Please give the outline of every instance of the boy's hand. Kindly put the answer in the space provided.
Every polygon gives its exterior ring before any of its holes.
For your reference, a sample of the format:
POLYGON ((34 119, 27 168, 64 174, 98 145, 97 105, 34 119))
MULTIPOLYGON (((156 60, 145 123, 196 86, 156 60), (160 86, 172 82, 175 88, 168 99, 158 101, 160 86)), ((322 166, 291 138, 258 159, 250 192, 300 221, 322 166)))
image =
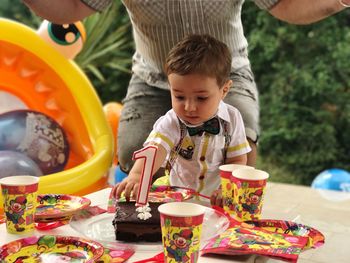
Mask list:
MULTIPOLYGON (((127 177, 121 182, 115 185, 111 193, 116 199, 119 199, 123 191, 125 195, 126 200, 129 201, 131 197, 136 200, 140 185, 140 180, 144 165, 144 159, 136 159, 135 163, 127 177), (132 196, 131 195, 132 192, 132 196)), ((158 171, 164 161, 166 157, 167 153, 166 149, 162 145, 157 145, 158 149, 155 161, 153 167, 154 172, 158 171)))
POLYGON ((212 206, 218 206, 223 207, 222 192, 222 190, 220 189, 213 191, 212 196, 211 194, 210 202, 212 206))
POLYGON ((126 199, 128 201, 130 200, 130 196, 134 199, 136 200, 139 187, 139 178, 138 176, 134 176, 131 174, 129 174, 123 181, 115 185, 113 189, 114 195, 117 198, 115 199, 119 199, 123 191, 126 199), (131 195, 132 192, 132 197, 131 195))

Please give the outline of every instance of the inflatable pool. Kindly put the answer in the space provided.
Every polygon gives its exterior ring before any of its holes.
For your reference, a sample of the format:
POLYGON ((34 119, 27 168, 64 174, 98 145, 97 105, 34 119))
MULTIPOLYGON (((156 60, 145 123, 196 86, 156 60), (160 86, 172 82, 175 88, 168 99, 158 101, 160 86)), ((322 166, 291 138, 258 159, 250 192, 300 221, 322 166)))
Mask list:
MULTIPOLYGON (((53 193, 82 195, 102 188, 106 186, 108 170, 112 164, 113 158, 114 144, 112 132, 104 114, 102 105, 99 98, 89 80, 73 60, 68 59, 46 41, 38 35, 36 31, 20 23, 5 19, 0 19, 0 92, 10 94, 18 100, 24 107, 41 112, 55 119, 63 128, 66 132, 70 148, 69 159, 64 171, 47 175, 40 177, 39 188, 39 193, 53 193)), ((0 207, 2 207, 2 200, 0 195, 0 207)))

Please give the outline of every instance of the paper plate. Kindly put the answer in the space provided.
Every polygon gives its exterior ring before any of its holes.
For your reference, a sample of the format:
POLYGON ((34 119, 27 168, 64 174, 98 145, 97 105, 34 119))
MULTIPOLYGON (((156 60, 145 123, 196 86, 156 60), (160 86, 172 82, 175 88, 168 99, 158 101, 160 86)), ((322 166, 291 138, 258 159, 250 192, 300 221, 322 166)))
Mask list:
POLYGON ((61 218, 65 219, 72 216, 75 213, 89 206, 91 202, 88 198, 76 196, 61 194, 44 194, 38 195, 37 202, 37 206, 35 216, 35 221, 45 222, 49 222, 53 220, 60 220, 61 218))
MULTIPOLYGON (((173 186, 165 186, 152 186, 148 195, 148 202, 159 203, 174 202, 178 202, 185 201, 193 197, 196 193, 192 190, 173 186)), ((121 196, 118 200, 113 196, 113 189, 110 194, 108 202, 107 209, 109 213, 114 213, 116 210, 116 202, 127 202, 123 192, 121 196)), ((130 201, 134 201, 136 200, 130 197, 130 201)))
POLYGON ((131 249, 113 250, 115 249, 104 248, 104 254, 98 259, 97 263, 111 263, 115 262, 115 263, 119 262, 123 262, 130 258, 135 252, 135 251, 131 249))
POLYGON ((321 232, 311 227, 302 224, 296 223, 292 221, 279 220, 261 219, 263 220, 246 221, 245 223, 253 225, 253 226, 273 232, 291 235, 295 236, 299 236, 308 237, 308 242, 304 249, 311 248, 311 247, 316 248, 323 245, 324 241, 324 237, 321 232))
MULTIPOLYGON (((125 249, 125 247, 140 251, 161 251, 163 247, 161 242, 123 242, 115 240, 115 231, 112 222, 115 213, 106 213, 88 218, 80 218, 77 216, 73 216, 70 222, 70 226, 78 232, 82 234, 86 237, 103 243, 105 247, 108 247, 116 249, 125 249)), ((225 215, 213 209, 205 207, 205 212, 201 240, 201 246, 204 246, 209 239, 224 232, 229 227, 229 221, 225 215)))
MULTIPOLYGON (((158 186, 156 187, 152 186, 149 193, 148 197, 148 201, 151 202, 156 202, 163 203, 167 202, 184 201, 189 199, 193 197, 194 195, 194 191, 190 189, 188 189, 172 186, 158 186)), ((120 202, 126 202, 125 198, 122 193, 122 197, 117 201, 120 202)), ((131 200, 134 201, 136 200, 131 200)))
POLYGON ((90 263, 94 262, 102 256, 104 252, 103 246, 97 242, 88 240, 83 238, 64 236, 45 235, 43 236, 34 236, 13 241, 4 245, 0 249, 0 262, 6 262, 10 263, 15 262, 41 262, 45 263, 60 262, 83 262, 90 263))

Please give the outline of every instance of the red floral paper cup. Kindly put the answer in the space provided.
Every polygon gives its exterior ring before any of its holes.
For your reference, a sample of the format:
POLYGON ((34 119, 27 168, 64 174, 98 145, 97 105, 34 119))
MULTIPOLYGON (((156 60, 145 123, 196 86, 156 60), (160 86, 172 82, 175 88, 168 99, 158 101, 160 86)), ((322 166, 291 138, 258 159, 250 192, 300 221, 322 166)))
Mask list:
POLYGON ((254 167, 245 165, 237 164, 224 164, 226 165, 221 165, 219 168, 221 177, 228 178, 230 178, 232 176, 232 172, 235 170, 240 169, 254 169, 254 167))
POLYGON ((230 211, 234 211, 231 214, 236 220, 241 221, 260 219, 262 210, 263 202, 263 198, 266 186, 267 180, 270 175, 266 172, 261 170, 253 169, 239 169, 232 172, 231 182, 228 184, 226 186, 227 191, 231 191, 233 196, 233 204, 225 204, 225 206, 230 206, 230 211))
POLYGON ((8 232, 14 234, 19 234, 26 233, 30 232, 34 230, 34 216, 36 208, 38 186, 39 178, 37 177, 26 175, 21 175, 17 176, 13 176, 2 178, 0 182, 3 197, 3 201, 6 223, 6 227, 8 232))
POLYGON ((165 262, 169 263, 182 262, 195 263, 198 261, 200 245, 200 240, 204 215, 205 211, 205 207, 194 203, 176 202, 161 204, 158 209, 160 213, 162 235, 162 239, 164 250, 164 256, 165 262))
POLYGON ((238 169, 254 169, 253 167, 244 165, 234 164, 224 164, 226 165, 221 165, 219 168, 221 180, 222 197, 223 201, 223 207, 225 211, 231 215, 233 215, 235 212, 234 206, 235 202, 234 201, 234 197, 232 185, 233 178, 232 177, 232 172, 238 169))

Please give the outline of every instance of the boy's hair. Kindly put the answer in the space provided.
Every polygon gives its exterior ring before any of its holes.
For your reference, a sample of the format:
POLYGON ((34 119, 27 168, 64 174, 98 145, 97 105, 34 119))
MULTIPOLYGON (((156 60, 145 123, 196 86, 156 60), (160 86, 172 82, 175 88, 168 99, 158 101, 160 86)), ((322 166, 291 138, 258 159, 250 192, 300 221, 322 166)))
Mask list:
POLYGON ((230 52, 227 45, 209 35, 188 35, 171 49, 166 60, 165 69, 165 73, 168 75, 172 73, 181 75, 194 74, 198 74, 205 75, 216 78, 217 82, 220 87, 228 80, 231 69, 231 62, 232 60, 230 52))

